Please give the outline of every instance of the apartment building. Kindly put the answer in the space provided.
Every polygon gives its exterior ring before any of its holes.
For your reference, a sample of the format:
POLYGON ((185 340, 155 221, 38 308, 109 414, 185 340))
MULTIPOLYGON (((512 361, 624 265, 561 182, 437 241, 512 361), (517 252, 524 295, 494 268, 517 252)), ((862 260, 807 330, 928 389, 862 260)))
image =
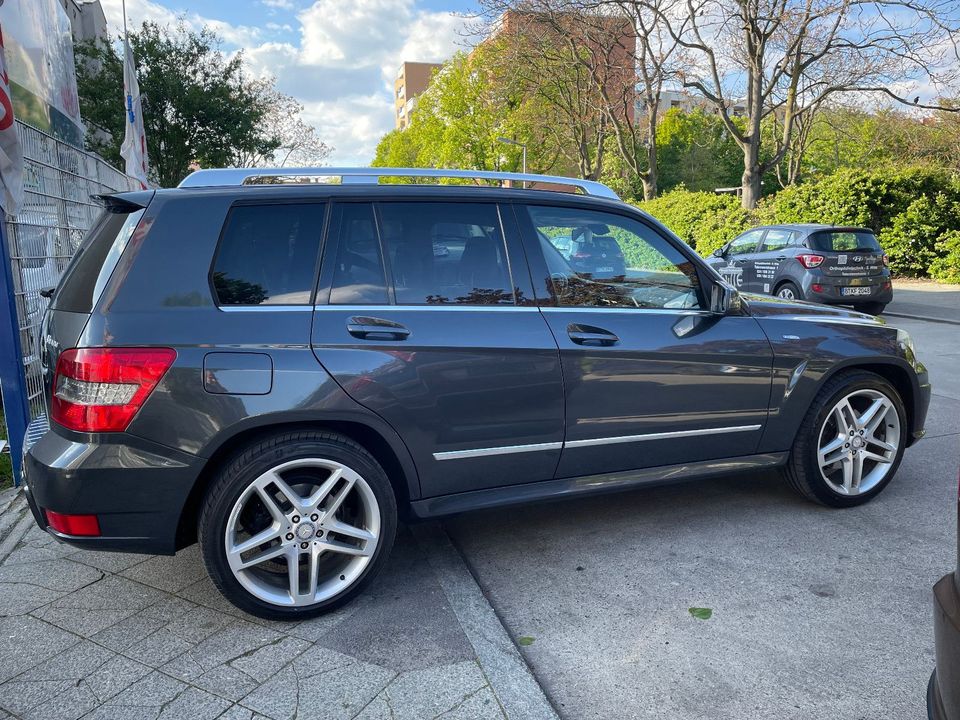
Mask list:
POLYGON ((441 63, 409 62, 404 61, 398 70, 394 90, 395 116, 395 125, 397 129, 404 129, 409 123, 409 117, 416 104, 416 98, 426 90, 435 71, 442 67, 441 63))
POLYGON ((100 0, 59 0, 59 3, 66 13, 70 21, 72 34, 75 43, 92 40, 106 41, 108 37, 108 31, 107 24, 100 0))
MULTIPOLYGON (((660 114, 672 109, 678 109, 683 112, 689 113, 699 109, 707 113, 716 114, 717 110, 714 105, 701 95, 682 90, 661 90, 659 101, 660 114)), ((746 106, 741 100, 731 102, 730 110, 731 116, 738 117, 746 116, 746 106)), ((635 106, 636 116, 642 116, 645 111, 642 101, 638 99, 635 106)))

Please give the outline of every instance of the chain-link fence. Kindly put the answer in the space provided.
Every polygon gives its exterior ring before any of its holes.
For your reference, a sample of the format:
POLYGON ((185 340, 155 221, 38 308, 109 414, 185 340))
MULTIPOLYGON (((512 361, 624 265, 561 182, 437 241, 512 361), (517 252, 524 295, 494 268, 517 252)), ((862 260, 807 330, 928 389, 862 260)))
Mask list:
POLYGON ((40 292, 55 286, 101 209, 90 196, 136 188, 136 182, 95 155, 74 147, 30 126, 16 122, 25 161, 24 181, 25 199, 19 214, 6 217, 6 235, 11 266, 12 300, 15 304, 21 354, 21 390, 25 397, 33 429, 44 424, 45 411, 39 359, 40 325, 49 300, 40 292))

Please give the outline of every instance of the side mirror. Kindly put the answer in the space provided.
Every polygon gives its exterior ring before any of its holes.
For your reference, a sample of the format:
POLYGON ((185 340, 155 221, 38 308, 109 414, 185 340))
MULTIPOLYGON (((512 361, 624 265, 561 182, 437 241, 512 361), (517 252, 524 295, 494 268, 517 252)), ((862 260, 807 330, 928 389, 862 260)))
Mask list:
POLYGON ((729 246, 730 245, 726 244, 721 247, 715 250, 711 256, 720 258, 724 257, 729 246))
POLYGON ((710 298, 710 312, 716 315, 726 315, 733 308, 739 304, 739 293, 735 288, 722 282, 717 282, 712 286, 710 298))

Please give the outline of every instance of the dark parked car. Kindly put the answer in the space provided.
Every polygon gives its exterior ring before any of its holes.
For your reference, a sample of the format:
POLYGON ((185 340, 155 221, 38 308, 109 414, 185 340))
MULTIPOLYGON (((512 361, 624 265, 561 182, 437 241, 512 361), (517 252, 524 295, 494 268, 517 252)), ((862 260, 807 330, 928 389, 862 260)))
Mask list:
POLYGON ((887 258, 870 229, 808 224, 760 227, 748 230, 715 252, 707 261, 729 281, 740 290, 774 295, 787 300, 806 300, 829 304, 845 304, 870 314, 880 314, 892 299, 893 294, 887 258))
POLYGON ((904 452, 923 432, 931 386, 907 334, 854 311, 739 294, 670 231, 595 182, 557 178, 543 180, 581 187, 586 195, 514 188, 376 184, 382 174, 531 181, 531 175, 379 169, 295 171, 343 176, 343 184, 245 184, 246 178, 284 175, 278 170, 211 170, 194 173, 179 188, 104 197, 105 211, 57 287, 43 326, 43 360, 51 427, 24 457, 26 488, 37 523, 78 547, 170 554, 199 539, 207 568, 220 590, 237 606, 264 617, 291 618, 324 612, 354 596, 386 563, 400 514, 423 518, 518 502, 622 489, 683 478, 780 467, 798 492, 823 504, 846 508, 870 500, 892 480, 904 452), (637 267, 579 272, 553 244, 590 234, 629 244, 637 267))
POLYGON ((567 257, 571 268, 581 274, 608 278, 622 276, 626 273, 624 255, 616 239, 610 236, 611 229, 603 223, 575 228, 566 250, 563 250, 563 236, 556 236, 552 239, 555 247, 567 257))
POLYGON ((934 624, 936 643, 936 667, 929 682, 927 696, 927 709, 930 720, 960 720, 960 487, 958 487, 958 565, 955 571, 944 576, 933 588, 934 600, 934 624))

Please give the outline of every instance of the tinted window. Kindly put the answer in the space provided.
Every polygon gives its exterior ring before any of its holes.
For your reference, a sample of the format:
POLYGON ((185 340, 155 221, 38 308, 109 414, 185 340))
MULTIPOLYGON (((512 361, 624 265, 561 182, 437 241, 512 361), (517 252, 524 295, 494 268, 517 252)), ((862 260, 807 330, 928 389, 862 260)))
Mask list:
POLYGON ((676 308, 698 307, 698 278, 695 267, 682 253, 650 227, 638 221, 617 215, 581 209, 534 206, 527 209, 540 240, 551 276, 551 283, 558 305, 581 307, 676 308))
POLYGON ((365 203, 341 205, 339 242, 330 300, 330 304, 388 304, 388 298, 380 247, 374 217, 372 205, 365 203))
POLYGON ((774 251, 783 249, 791 245, 793 234, 791 231, 779 229, 769 229, 764 239, 763 249, 766 251, 774 251))
POLYGON ((726 254, 737 255, 756 252, 761 240, 764 230, 754 230, 743 234, 732 242, 726 254))
POLYGON ((877 251, 881 249, 874 235, 868 232, 840 231, 821 231, 812 234, 808 241, 812 249, 822 251, 877 251))
POLYGON ((280 204, 235 207, 229 215, 215 262, 213 273, 213 283, 219 305, 299 304, 310 304, 325 209, 324 204, 280 204))
MULTIPOLYGON (((51 305, 55 309, 71 312, 90 313, 143 214, 143 210, 132 213, 114 213, 105 211, 92 229, 67 268, 51 305)), ((50 252, 47 243, 43 242, 33 248, 37 251, 50 252)))
POLYGON ((491 204, 455 203, 385 203, 378 206, 382 242, 388 257, 397 304, 467 304, 474 305, 513 304, 514 298, 502 231, 496 206, 491 204))

